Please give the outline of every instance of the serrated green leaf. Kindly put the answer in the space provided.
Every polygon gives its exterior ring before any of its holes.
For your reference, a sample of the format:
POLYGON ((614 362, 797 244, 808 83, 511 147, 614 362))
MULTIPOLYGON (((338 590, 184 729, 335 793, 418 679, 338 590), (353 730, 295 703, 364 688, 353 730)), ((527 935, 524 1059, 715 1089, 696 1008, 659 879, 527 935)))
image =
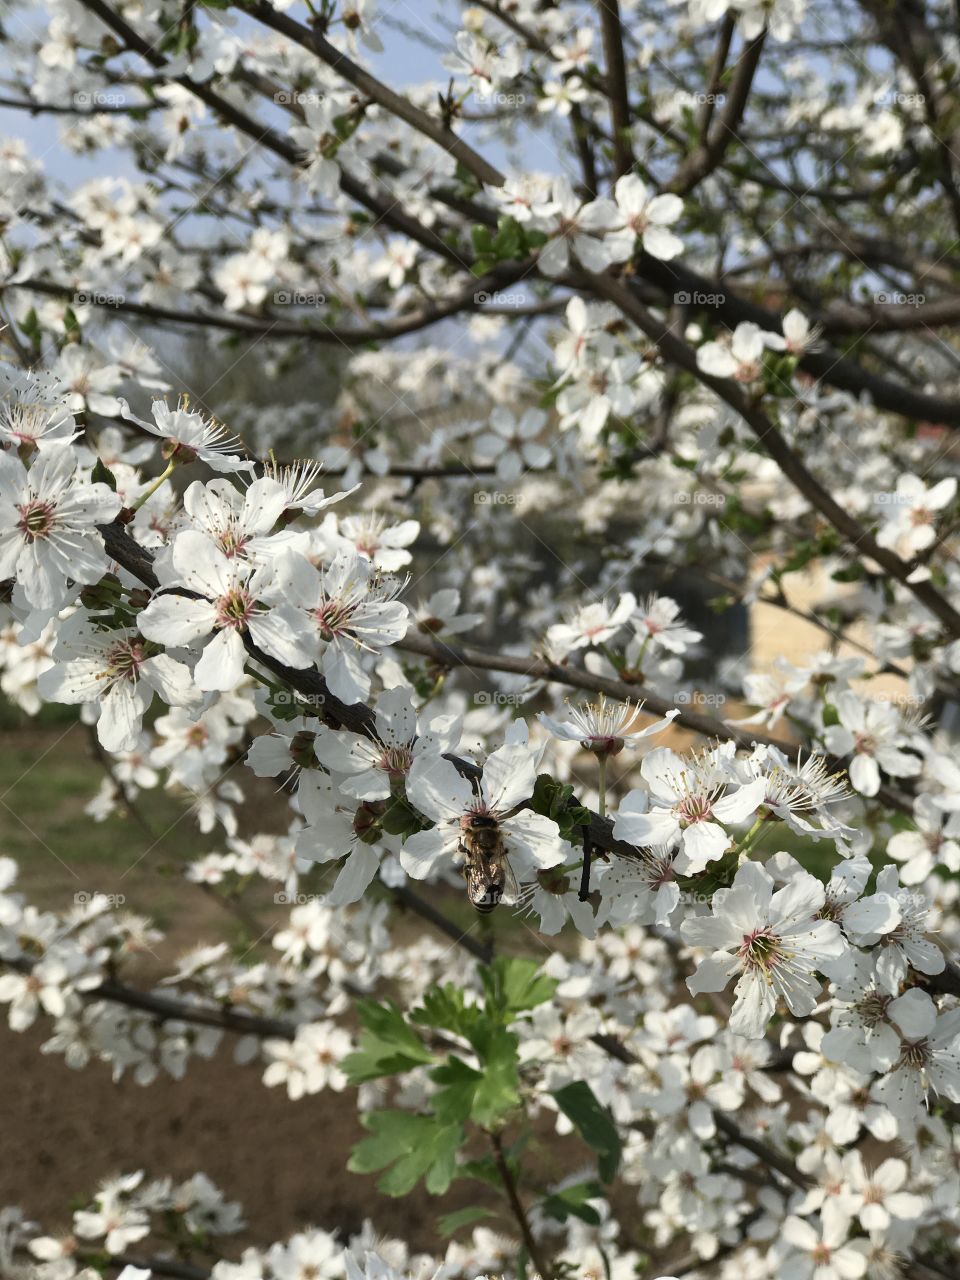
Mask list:
POLYGON ((463 1141, 463 1129, 459 1124, 443 1125, 433 1117, 395 1111, 378 1111, 362 1116, 362 1124, 372 1134, 354 1147, 347 1166, 351 1172, 366 1173, 387 1170, 377 1182, 378 1190, 395 1197, 405 1195, 422 1179, 428 1192, 439 1195, 447 1190, 456 1173, 456 1154, 463 1141))
POLYGON ((450 982, 442 986, 434 986, 425 993, 422 1004, 411 1011, 410 1018, 412 1022, 454 1032, 469 1037, 478 1020, 485 1015, 479 1007, 466 1005, 464 991, 450 982))
POLYGON ((463 1123, 471 1116, 477 1089, 483 1077, 481 1072, 471 1067, 455 1055, 450 1055, 446 1061, 430 1072, 431 1079, 442 1087, 434 1093, 431 1099, 437 1119, 445 1123, 463 1123))
POLYGON ((518 1038, 503 1028, 494 1028, 487 1042, 480 1050, 484 1059, 484 1069, 475 1089, 471 1111, 471 1119, 480 1126, 487 1129, 495 1127, 507 1114, 519 1105, 518 1038))
POLYGON ((434 1062, 435 1058, 407 1023, 401 1010, 391 1000, 382 1003, 360 998, 355 1005, 363 1029, 360 1036, 359 1048, 344 1059, 342 1066, 350 1083, 355 1084, 412 1069, 417 1066, 434 1062))
POLYGON ((117 483, 114 474, 105 465, 99 457, 98 457, 91 473, 91 477, 92 481, 106 484, 112 491, 116 492, 117 488, 117 483))
POLYGON ((539 964, 531 958, 498 956, 481 974, 485 990, 488 1006, 500 1014, 505 1022, 512 1021, 515 1014, 532 1009, 551 999, 556 990, 557 981, 540 972, 539 964))

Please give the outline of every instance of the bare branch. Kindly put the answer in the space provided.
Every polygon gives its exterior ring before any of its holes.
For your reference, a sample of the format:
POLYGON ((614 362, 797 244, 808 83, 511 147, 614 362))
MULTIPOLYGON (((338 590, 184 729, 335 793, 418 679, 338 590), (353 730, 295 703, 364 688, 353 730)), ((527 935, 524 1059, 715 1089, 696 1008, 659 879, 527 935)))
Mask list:
POLYGON ((766 34, 765 29, 746 45, 742 51, 726 101, 713 130, 708 133, 696 150, 686 157, 674 177, 665 185, 664 190, 685 196, 719 166, 730 146, 736 139, 762 52, 766 34))
POLYGON ((634 159, 630 135, 631 122, 623 42, 623 33, 618 0, 597 0, 597 6, 600 14, 607 83, 609 87, 615 163, 615 172, 617 177, 630 171, 634 164, 634 159))
POLYGON ((262 23, 310 51, 367 97, 442 147, 483 184, 500 187, 505 179, 499 171, 440 120, 430 115, 362 68, 327 40, 317 27, 309 29, 275 8, 264 0, 258 0, 253 4, 247 5, 245 9, 262 23))

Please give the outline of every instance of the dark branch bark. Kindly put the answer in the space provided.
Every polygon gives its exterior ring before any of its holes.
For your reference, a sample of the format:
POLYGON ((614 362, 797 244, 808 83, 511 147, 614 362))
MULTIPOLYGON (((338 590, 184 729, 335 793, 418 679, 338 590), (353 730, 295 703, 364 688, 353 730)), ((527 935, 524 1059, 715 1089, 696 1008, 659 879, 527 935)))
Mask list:
POLYGON ((664 190, 685 196, 719 166, 732 143, 736 140, 763 49, 766 34, 764 30, 744 47, 736 69, 730 91, 715 126, 701 142, 700 146, 684 160, 675 176, 665 186, 664 190))
POLYGON ((768 454, 776 461, 784 475, 854 548, 858 554, 869 557, 904 587, 941 622, 950 635, 960 639, 960 613, 928 582, 910 582, 912 566, 878 543, 845 508, 840 505, 809 470, 766 414, 749 400, 734 381, 709 376, 698 368, 695 351, 657 320, 634 296, 630 290, 610 275, 590 277, 595 290, 612 302, 650 338, 655 342, 665 359, 692 374, 704 385, 709 387, 744 420, 768 454))
POLYGON ((634 159, 630 135, 631 122, 623 39, 623 31, 618 0, 598 0, 597 6, 600 15, 607 85, 609 89, 616 177, 629 172, 634 163, 634 159))

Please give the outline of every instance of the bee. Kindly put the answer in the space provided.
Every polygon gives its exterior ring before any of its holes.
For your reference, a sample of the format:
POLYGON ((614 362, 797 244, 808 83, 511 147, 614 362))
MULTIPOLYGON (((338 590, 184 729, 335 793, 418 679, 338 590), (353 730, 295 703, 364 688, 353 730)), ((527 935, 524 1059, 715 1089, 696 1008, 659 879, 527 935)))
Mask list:
POLYGON ((488 913, 503 901, 516 901, 519 896, 519 888, 508 859, 505 845, 498 820, 488 813, 470 813, 462 817, 460 823, 461 831, 458 850, 464 857, 462 870, 465 878, 468 899, 479 913, 488 913))

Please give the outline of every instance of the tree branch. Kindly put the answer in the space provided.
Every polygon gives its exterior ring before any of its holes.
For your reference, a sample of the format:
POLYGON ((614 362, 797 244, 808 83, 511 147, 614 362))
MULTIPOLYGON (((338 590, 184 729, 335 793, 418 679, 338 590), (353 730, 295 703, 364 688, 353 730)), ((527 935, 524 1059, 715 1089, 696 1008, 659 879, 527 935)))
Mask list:
POLYGON ((751 403, 733 380, 715 378, 699 369, 694 350, 657 320, 621 282, 609 275, 590 277, 595 291, 615 304, 644 333, 655 342, 665 359, 692 374, 704 385, 709 387, 745 421, 766 451, 777 463, 784 475, 854 548, 858 554, 871 558, 904 587, 939 620, 950 635, 960 639, 960 613, 928 582, 910 582, 912 566, 878 543, 845 508, 841 506, 807 468, 766 414, 751 403))
POLYGON ((501 1135, 497 1133, 491 1133, 489 1137, 495 1163, 509 1204, 520 1231, 529 1258, 543 1280, 551 1280, 552 1272, 532 1232, 528 1216, 519 1195, 515 1179, 504 1152, 501 1135))
POLYGON ((312 52, 322 61, 366 96, 443 148, 483 184, 499 187, 505 180, 504 175, 438 119, 430 115, 362 68, 326 39, 317 26, 309 28, 275 9, 264 0, 245 5, 245 11, 255 17, 263 24, 312 52))
POLYGON ((715 127, 701 142, 697 149, 684 160, 674 177, 664 186, 664 190, 685 196, 719 166, 731 144, 736 140, 765 41, 766 29, 748 43, 741 52, 730 90, 715 127))
POLYGON ((631 123, 623 40, 623 32, 618 0, 596 0, 600 16, 607 84, 609 89, 616 177, 629 172, 635 164, 631 140, 631 123))

